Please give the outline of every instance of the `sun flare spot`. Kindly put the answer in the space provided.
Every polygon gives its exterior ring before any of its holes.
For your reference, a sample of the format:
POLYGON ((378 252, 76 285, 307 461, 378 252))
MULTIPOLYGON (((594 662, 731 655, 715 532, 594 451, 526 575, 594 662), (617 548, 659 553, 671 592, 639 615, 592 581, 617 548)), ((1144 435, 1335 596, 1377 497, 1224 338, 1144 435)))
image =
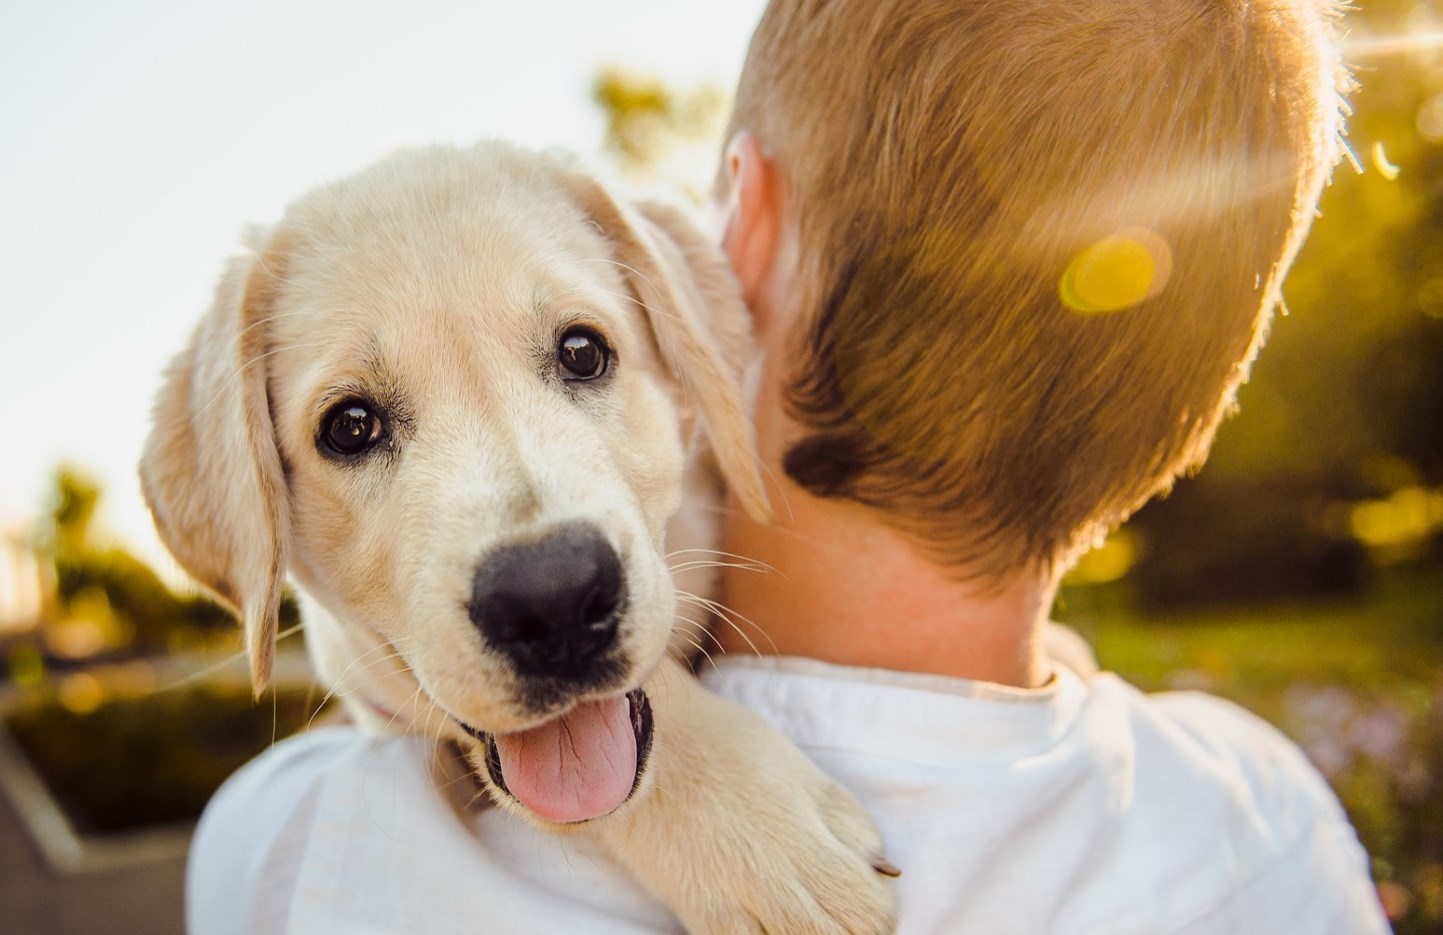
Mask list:
POLYGON ((1083 314, 1107 314, 1131 308, 1161 292, 1171 275, 1172 261, 1171 252, 1165 241, 1151 230, 1128 227, 1091 244, 1075 256, 1064 271, 1059 287, 1059 294, 1066 307, 1083 314))
POLYGON ((1382 141, 1377 141, 1372 144, 1371 152, 1372 160, 1375 166, 1384 179, 1391 181, 1396 180, 1400 174, 1400 167, 1389 160, 1382 141))
POLYGON ((1425 53, 1443 48, 1443 30, 1417 29, 1402 34, 1374 36, 1360 36, 1346 41, 1344 50, 1348 60, 1354 62, 1372 58, 1414 53, 1425 53))

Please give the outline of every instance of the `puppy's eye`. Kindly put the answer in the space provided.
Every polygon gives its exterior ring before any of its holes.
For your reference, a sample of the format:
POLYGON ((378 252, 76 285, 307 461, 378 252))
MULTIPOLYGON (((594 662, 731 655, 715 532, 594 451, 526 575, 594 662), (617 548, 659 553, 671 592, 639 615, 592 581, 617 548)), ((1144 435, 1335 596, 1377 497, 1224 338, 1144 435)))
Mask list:
POLYGON ((586 327, 573 327, 563 333, 558 344, 557 354, 562 370, 562 379, 571 382, 594 380, 606 373, 611 356, 611 352, 604 339, 596 332, 586 327))
POLYGON ((385 438, 385 426, 381 418, 369 404, 360 400, 346 400, 331 408, 323 419, 320 436, 322 444, 333 453, 345 456, 359 455, 385 438))

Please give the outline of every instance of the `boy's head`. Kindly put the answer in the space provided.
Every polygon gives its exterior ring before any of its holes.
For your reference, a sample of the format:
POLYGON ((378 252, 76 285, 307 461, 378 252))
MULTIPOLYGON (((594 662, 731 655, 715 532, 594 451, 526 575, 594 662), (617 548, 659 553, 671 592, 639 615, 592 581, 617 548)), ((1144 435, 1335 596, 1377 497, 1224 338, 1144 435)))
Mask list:
POLYGON ((994 578, 1028 566, 1055 570, 1201 459, 1257 347, 1338 150, 1343 73, 1333 39, 1335 5, 1319 0, 773 0, 756 31, 737 93, 731 131, 752 133, 779 179, 781 212, 798 247, 798 307, 789 328, 787 409, 799 431, 782 458, 786 474, 811 493, 870 506, 940 561, 994 578))

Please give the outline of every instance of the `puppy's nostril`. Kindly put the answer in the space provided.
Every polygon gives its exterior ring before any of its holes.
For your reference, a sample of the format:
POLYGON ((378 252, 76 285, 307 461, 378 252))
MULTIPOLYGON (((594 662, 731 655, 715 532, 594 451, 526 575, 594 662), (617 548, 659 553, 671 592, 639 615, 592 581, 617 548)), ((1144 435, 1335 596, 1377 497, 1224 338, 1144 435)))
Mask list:
POLYGON ((533 642, 547 638, 549 628, 543 619, 533 616, 522 616, 517 620, 514 630, 510 635, 514 640, 522 642, 533 642))
POLYGON ((616 593, 603 593, 599 591, 593 593, 590 599, 582 610, 581 621, 582 625, 591 630, 614 625, 613 617, 617 609, 618 603, 616 593))

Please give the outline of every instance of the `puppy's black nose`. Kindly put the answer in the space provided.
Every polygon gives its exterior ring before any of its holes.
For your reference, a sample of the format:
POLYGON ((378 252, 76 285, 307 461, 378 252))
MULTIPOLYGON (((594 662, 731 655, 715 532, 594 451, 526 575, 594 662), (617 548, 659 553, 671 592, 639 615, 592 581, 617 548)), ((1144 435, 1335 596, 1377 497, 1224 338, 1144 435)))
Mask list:
POLYGON ((521 674, 580 679, 592 674, 593 664, 614 641, 625 591, 619 558, 598 530, 587 524, 576 523, 565 526, 539 540, 501 548, 488 556, 475 573, 468 613, 485 638, 508 656, 521 674))

